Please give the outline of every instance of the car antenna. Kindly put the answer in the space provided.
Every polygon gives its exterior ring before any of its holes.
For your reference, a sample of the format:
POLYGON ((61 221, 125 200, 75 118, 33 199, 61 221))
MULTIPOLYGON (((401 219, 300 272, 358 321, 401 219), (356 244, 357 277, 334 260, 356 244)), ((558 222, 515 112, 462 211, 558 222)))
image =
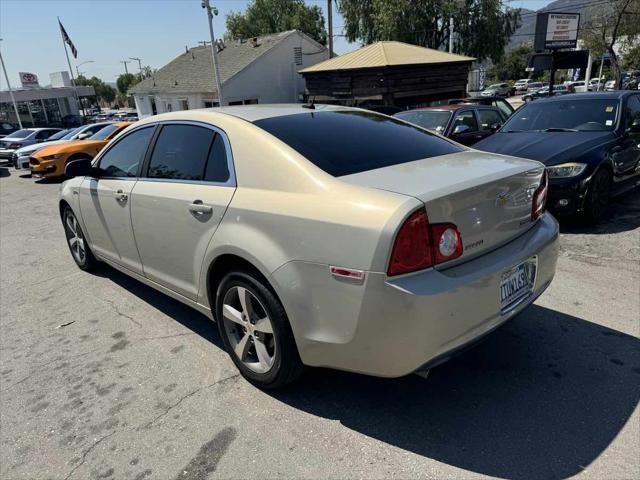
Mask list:
POLYGON ((315 110, 315 103, 314 105, 315 100, 315 96, 312 96, 309 103, 302 104, 302 107, 305 108, 315 110))

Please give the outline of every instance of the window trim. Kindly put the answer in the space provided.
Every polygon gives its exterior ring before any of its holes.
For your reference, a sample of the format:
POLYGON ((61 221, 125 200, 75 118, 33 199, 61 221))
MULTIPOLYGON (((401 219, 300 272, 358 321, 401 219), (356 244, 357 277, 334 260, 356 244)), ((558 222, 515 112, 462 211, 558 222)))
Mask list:
POLYGON ((166 120, 153 123, 157 129, 153 135, 137 178, 142 181, 168 183, 206 185, 232 187, 237 187, 236 175, 231 145, 228 139, 226 132, 220 128, 208 123, 188 120, 166 120), (154 178, 148 177, 148 167, 160 133, 163 127, 171 125, 187 125, 207 128, 213 131, 223 139, 227 158, 227 165, 229 172, 229 178, 224 182, 218 182, 203 180, 170 179, 162 178, 154 178))
POLYGON ((113 142, 110 141, 108 145, 95 157, 92 163, 92 166, 99 168, 102 160, 105 155, 125 138, 134 133, 143 129, 151 127, 154 131, 153 131, 142 161, 140 162, 136 176, 127 177, 111 176, 102 176, 98 178, 98 180, 102 179, 119 180, 131 180, 136 181, 140 178, 141 172, 141 167, 148 157, 150 147, 154 141, 157 134, 157 125, 153 124, 144 124, 136 127, 128 131, 113 142))

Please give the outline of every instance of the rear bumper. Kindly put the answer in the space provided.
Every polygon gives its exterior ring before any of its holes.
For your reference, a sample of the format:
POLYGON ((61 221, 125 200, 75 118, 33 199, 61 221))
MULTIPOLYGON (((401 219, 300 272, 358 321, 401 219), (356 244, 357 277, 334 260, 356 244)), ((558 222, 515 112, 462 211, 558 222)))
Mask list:
POLYGON ((327 266, 302 262, 290 262, 274 272, 273 281, 289 316, 301 357, 305 364, 348 370, 377 376, 398 377, 443 360, 459 349, 485 335, 526 308, 548 287, 554 277, 558 252, 558 223, 547 213, 532 229, 510 243, 480 257, 443 271, 432 269, 391 279, 381 272, 367 272, 364 282, 358 283, 330 277, 327 266), (537 255, 537 274, 532 293, 525 301, 502 313, 500 307, 499 288, 502 272, 537 255))

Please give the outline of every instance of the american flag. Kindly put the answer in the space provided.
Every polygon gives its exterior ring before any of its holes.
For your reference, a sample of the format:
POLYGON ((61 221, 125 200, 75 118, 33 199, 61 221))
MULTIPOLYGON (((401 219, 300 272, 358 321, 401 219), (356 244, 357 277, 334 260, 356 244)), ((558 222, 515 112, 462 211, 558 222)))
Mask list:
POLYGON ((72 54, 74 58, 77 58, 77 50, 73 43, 69 37, 65 29, 59 19, 59 24, 61 32, 63 39, 64 42, 68 44, 71 50, 72 54))

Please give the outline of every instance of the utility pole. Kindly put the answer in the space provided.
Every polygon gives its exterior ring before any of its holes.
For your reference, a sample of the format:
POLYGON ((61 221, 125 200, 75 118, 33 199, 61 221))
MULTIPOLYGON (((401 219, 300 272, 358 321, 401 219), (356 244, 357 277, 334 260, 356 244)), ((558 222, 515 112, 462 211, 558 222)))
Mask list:
POLYGON ((2 55, 0 50, 0 60, 8 88, 13 105, 15 113, 20 129, 23 129, 22 123, 20 118, 12 88, 11 87, 7 73, 2 55))
POLYGON ((449 53, 453 53, 453 44, 454 24, 454 20, 452 15, 449 20, 449 53))
POLYGON ((216 46, 213 28, 213 16, 218 14, 217 8, 210 6, 210 0, 203 0, 201 4, 202 8, 206 10, 208 19, 209 29, 211 41, 212 59, 213 59, 214 75, 215 82, 218 95, 218 105, 223 107, 223 98, 217 54, 216 46))
POLYGON ((130 60, 133 60, 138 62, 140 74, 140 77, 142 80, 143 76, 142 67, 141 63, 141 59, 137 57, 129 57, 130 60))
POLYGON ((332 14, 332 0, 327 0, 327 6, 328 28, 328 42, 329 58, 333 58, 333 37, 332 14))
POLYGON ((128 71, 127 64, 132 62, 126 60, 122 60, 124 61, 120 61, 120 63, 124 64, 125 71, 125 75, 126 74, 130 73, 128 71))

